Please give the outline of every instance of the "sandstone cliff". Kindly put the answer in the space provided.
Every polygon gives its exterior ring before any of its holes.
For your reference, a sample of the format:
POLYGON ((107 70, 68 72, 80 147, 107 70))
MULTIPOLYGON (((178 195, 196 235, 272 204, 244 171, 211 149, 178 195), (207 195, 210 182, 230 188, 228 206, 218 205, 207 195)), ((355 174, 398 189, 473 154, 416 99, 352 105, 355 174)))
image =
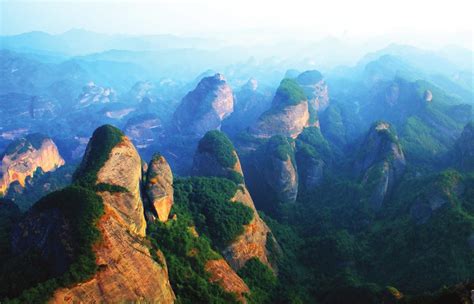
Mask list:
POLYGON ((52 140, 39 134, 32 134, 17 140, 10 144, 7 148, 1 159, 0 176, 0 195, 4 195, 10 184, 16 181, 23 187, 25 186, 25 179, 32 176, 39 167, 44 172, 52 171, 61 166, 65 163, 63 159, 60 155, 56 146, 52 140))
POLYGON ((405 157, 397 136, 391 126, 385 122, 377 122, 370 129, 357 154, 354 166, 354 173, 358 176, 362 178, 362 182, 372 191, 369 201, 374 209, 380 209, 387 194, 393 189, 394 185, 400 178, 403 174, 406 164, 405 157))
POLYGON ((182 134, 200 138, 209 130, 220 129, 222 120, 228 116, 233 112, 234 103, 232 90, 222 74, 216 74, 211 77, 206 77, 202 79, 194 90, 190 92, 185 96, 175 112, 173 121, 178 132, 182 134))
MULTIPOLYGON (((127 302, 172 303, 175 298, 169 282, 166 264, 155 262, 144 239, 146 227, 143 204, 140 194, 140 188, 142 173, 141 160, 133 144, 117 129, 107 125, 97 129, 89 143, 83 160, 75 175, 75 185, 65 192, 71 198, 67 200, 77 200, 74 207, 83 203, 81 193, 92 193, 103 207, 103 215, 98 218, 96 226, 100 233, 99 241, 92 248, 98 270, 89 280, 69 287, 56 290, 49 302, 54 303, 110 303, 127 302)), ((68 208, 61 208, 64 194, 58 201, 47 202, 34 207, 14 236, 13 248, 26 250, 32 247, 42 252, 42 257, 47 261, 62 261, 53 268, 59 274, 65 271, 71 263, 70 258, 75 256, 68 244, 75 244, 71 241, 78 233, 72 233, 71 216, 68 208)), ((63 192, 55 192, 49 196, 59 195, 63 192)))
POLYGON ((233 145, 223 132, 216 131, 209 131, 200 142, 199 146, 194 158, 192 173, 195 175, 224 177, 230 179, 239 184, 239 188, 231 200, 235 202, 240 202, 253 210, 254 214, 253 218, 249 224, 244 227, 244 233, 238 237, 226 248, 222 252, 225 258, 233 269, 237 270, 244 266, 247 261, 252 258, 257 258, 263 263, 272 268, 269 258, 269 253, 266 247, 268 238, 272 238, 272 244, 276 243, 268 227, 258 214, 251 196, 244 183, 243 174, 239 159, 233 145))
POLYGON ((310 116, 307 99, 305 93, 295 80, 288 79, 283 79, 275 94, 270 110, 263 113, 255 124, 249 130, 250 134, 258 138, 269 138, 275 135, 282 135, 295 138, 301 133, 304 128, 310 125, 310 116))
POLYGON ((173 196, 173 175, 170 167, 165 158, 159 154, 155 154, 149 164, 147 171, 145 188, 147 197, 151 208, 160 221, 164 222, 167 221, 174 201, 173 196))

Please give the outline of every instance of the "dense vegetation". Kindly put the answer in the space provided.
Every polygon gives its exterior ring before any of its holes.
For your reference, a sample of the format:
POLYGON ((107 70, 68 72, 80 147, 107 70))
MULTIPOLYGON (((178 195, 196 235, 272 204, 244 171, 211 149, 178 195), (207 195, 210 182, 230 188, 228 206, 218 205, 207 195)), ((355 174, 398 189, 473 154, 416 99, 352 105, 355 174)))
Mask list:
POLYGON ((175 203, 171 212, 176 215, 178 219, 162 223, 154 223, 148 227, 148 234, 154 248, 162 250, 166 258, 171 283, 180 303, 231 303, 236 301, 233 295, 227 294, 218 286, 208 282, 209 275, 205 270, 206 261, 222 258, 215 250, 225 247, 232 240, 243 232, 243 226, 251 221, 254 211, 240 203, 230 201, 237 189, 237 185, 229 180, 221 178, 195 178, 179 179, 175 181, 174 186, 175 203))
POLYGON ((247 224, 252 220, 253 214, 252 209, 238 202, 231 202, 230 199, 234 196, 238 186, 233 182, 229 180, 221 178, 214 178, 195 177, 184 180, 179 179, 174 183, 175 193, 175 204, 185 206, 190 213, 199 232, 207 236, 217 248, 223 248, 243 232, 243 225, 247 224))
POLYGON ((420 303, 421 296, 433 299, 439 296, 437 290, 444 286, 474 280, 474 253, 472 245, 474 226, 474 192, 474 176, 461 174, 455 171, 447 171, 424 178, 408 177, 406 181, 399 185, 383 211, 376 213, 367 204, 366 192, 363 186, 343 179, 327 177, 326 182, 316 189, 300 194, 296 204, 283 210, 276 221, 264 216, 281 246, 284 254, 280 259, 279 284, 285 282, 282 288, 286 294, 291 294, 291 300, 310 302, 316 300, 320 303, 378 303, 399 297, 400 292, 404 294, 403 301, 410 303, 420 303), (436 201, 440 206, 432 209, 436 201))
POLYGON ((198 151, 202 153, 208 153, 212 155, 215 155, 220 165, 225 168, 233 168, 233 167, 237 161, 237 157, 235 156, 233 144, 232 143, 225 134, 217 130, 213 130, 206 133, 204 137, 200 141, 198 147, 198 151))
POLYGON ((307 100, 306 96, 303 90, 295 80, 289 79, 287 78, 282 80, 275 94, 274 103, 277 106, 282 107, 296 105, 306 100, 307 100))
POLYGON ((0 296, 9 302, 18 303, 42 303, 48 300, 54 290, 60 287, 68 286, 88 279, 96 272, 97 268, 95 261, 95 255, 92 249, 93 244, 99 240, 100 233, 95 224, 103 212, 102 199, 94 192, 85 188, 74 185, 52 193, 44 197, 33 206, 32 214, 40 214, 51 211, 60 213, 67 224, 68 230, 67 237, 62 240, 61 246, 72 254, 72 262, 68 267, 66 272, 58 276, 53 275, 49 269, 48 263, 53 262, 45 260, 38 248, 32 248, 31 250, 18 255, 8 257, 7 261, 2 264, 0 279, 0 296))
POLYGON ((256 258, 252 258, 246 262, 243 268, 238 271, 238 275, 242 278, 251 290, 249 297, 249 303, 272 303, 274 298, 275 293, 275 289, 277 286, 277 279, 274 273, 270 269, 269 267, 265 265, 256 258))

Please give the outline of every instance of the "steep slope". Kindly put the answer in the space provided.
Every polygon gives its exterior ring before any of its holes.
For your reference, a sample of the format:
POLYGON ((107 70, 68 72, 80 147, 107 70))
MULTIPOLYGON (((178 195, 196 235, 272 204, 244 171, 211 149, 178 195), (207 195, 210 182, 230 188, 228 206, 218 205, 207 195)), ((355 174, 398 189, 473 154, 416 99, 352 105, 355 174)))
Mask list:
POLYGON ((318 127, 310 127, 305 129, 296 139, 296 153, 295 157, 298 168, 298 172, 300 184, 305 189, 310 190, 318 186, 322 183, 327 166, 332 162, 331 150, 328 143, 322 135, 318 127))
POLYGON ((371 192, 369 201, 374 209, 379 209, 381 208, 385 198, 390 192, 403 174, 406 164, 405 157, 400 144, 398 138, 390 124, 381 121, 374 124, 369 131, 357 153, 354 165, 354 174, 360 178, 367 189, 371 192))
POLYGON ((470 122, 465 126, 461 135, 456 144, 457 164, 461 170, 466 171, 470 171, 474 170, 474 123, 470 122))
POLYGON ((329 97, 328 86, 325 81, 322 74, 316 70, 310 70, 302 73, 297 76, 296 80, 303 89, 308 99, 309 109, 310 113, 313 115, 312 120, 314 124, 317 120, 317 112, 323 111, 328 107, 329 103, 329 97))
POLYGON ((263 113, 255 124, 249 129, 249 133, 255 137, 260 138, 269 138, 275 135, 282 135, 295 138, 300 134, 304 127, 310 125, 310 114, 309 114, 307 98, 304 92, 295 80, 287 79, 283 79, 275 94, 270 110, 263 113))
POLYGON ((232 90, 222 74, 216 74, 211 77, 206 77, 201 80, 194 90, 190 92, 185 96, 175 112, 173 122, 178 132, 184 135, 191 135, 199 138, 203 136, 207 131, 215 129, 220 129, 222 120, 233 112, 234 103, 232 90))
POLYGON ((239 202, 251 208, 253 212, 253 217, 250 223, 244 226, 244 233, 240 235, 228 246, 222 251, 224 256, 233 269, 237 270, 243 267, 247 261, 253 258, 257 258, 263 263, 272 268, 267 247, 268 238, 273 239, 269 242, 273 244, 276 242, 265 222, 260 218, 245 184, 239 158, 230 140, 226 137, 224 133, 217 131, 209 131, 201 140, 194 158, 193 168, 192 171, 194 175, 224 177, 234 181, 239 186, 231 201, 235 202, 239 202))
POLYGON ((0 195, 4 195, 10 184, 16 181, 23 187, 25 186, 25 181, 27 177, 32 177, 39 167, 44 172, 53 171, 65 163, 60 155, 56 146, 52 140, 40 134, 31 134, 23 138, 16 140, 8 146, 1 159, 0 176, 0 195))
MULTIPOLYGON (((80 223, 78 232, 74 233, 74 223, 72 211, 90 201, 99 211, 95 224, 97 236, 92 248, 95 264, 87 266, 97 269, 91 278, 79 277, 80 284, 68 285, 55 291, 49 302, 54 303, 96 302, 113 303, 124 301, 138 301, 168 303, 174 302, 174 294, 171 288, 165 263, 156 263, 144 240, 146 225, 140 191, 141 173, 141 160, 136 150, 129 140, 117 129, 106 124, 95 131, 89 143, 83 160, 75 175, 75 184, 62 192, 53 192, 41 203, 37 204, 19 227, 13 238, 13 247, 23 251, 33 247, 43 252, 42 258, 52 261, 59 266, 53 268, 58 275, 64 272, 73 261, 68 244, 72 244, 73 253, 75 244, 71 238, 80 237, 89 228, 80 223), (70 201, 75 202, 74 209, 64 209, 64 202, 70 201)), ((77 216, 82 216, 83 212, 79 209, 77 216)))

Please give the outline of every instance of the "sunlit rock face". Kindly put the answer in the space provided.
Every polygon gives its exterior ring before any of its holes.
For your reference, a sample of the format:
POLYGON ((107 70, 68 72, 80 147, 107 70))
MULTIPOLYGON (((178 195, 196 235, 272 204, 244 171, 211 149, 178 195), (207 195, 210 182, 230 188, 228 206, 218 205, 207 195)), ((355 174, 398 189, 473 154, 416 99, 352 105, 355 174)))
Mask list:
POLYGON ((39 134, 32 134, 23 138, 16 140, 8 146, 1 160, 0 175, 0 195, 5 194, 10 184, 16 181, 23 187, 25 186, 25 181, 27 177, 32 177, 39 167, 44 172, 53 171, 65 163, 58 151, 57 147, 51 139, 39 134))
POLYGON ((217 284, 223 288, 226 292, 234 294, 239 302, 243 303, 247 303, 245 295, 250 293, 250 289, 245 283, 234 271, 224 259, 219 259, 215 260, 210 260, 206 262, 205 269, 210 275, 209 282, 217 284))
MULTIPOLYGON (((92 279, 72 287, 57 290, 50 302, 55 303, 107 303, 130 302, 157 303, 172 303, 176 300, 169 281, 166 262, 162 258, 162 263, 157 263, 152 257, 144 239, 146 228, 143 204, 140 194, 140 187, 142 175, 142 169, 141 160, 135 148, 129 139, 122 135, 121 141, 112 148, 104 164, 97 173, 97 184, 102 183, 123 187, 126 191, 114 192, 103 191, 98 193, 103 199, 105 214, 99 219, 97 226, 101 233, 101 240, 93 249, 96 255, 96 262, 99 266, 99 270, 92 279)), ((84 158, 93 157, 90 152, 92 148, 88 147, 84 158)), ((116 128, 114 132, 120 132, 116 128)))
POLYGON ((184 135, 190 135, 199 138, 203 136, 207 131, 211 130, 220 129, 222 121, 233 112, 234 107, 234 103, 232 90, 222 74, 216 74, 211 77, 206 77, 202 79, 194 90, 190 92, 185 96, 175 112, 173 121, 178 132, 184 135))
POLYGON ((258 214, 251 196, 244 182, 244 177, 239 158, 230 140, 226 137, 224 133, 217 131, 209 131, 200 142, 194 158, 192 174, 199 176, 211 176, 228 178, 240 185, 231 201, 234 202, 239 202, 247 206, 253 210, 253 218, 249 224, 244 226, 244 232, 239 236, 226 248, 222 252, 224 257, 233 269, 237 270, 243 267, 248 260, 252 258, 257 258, 263 263, 273 268, 270 262, 268 249, 266 245, 269 238, 271 238, 271 244, 277 244, 268 227, 258 214))
POLYGON ((379 121, 373 125, 369 131, 356 156, 356 160, 354 164, 354 173, 358 176, 362 176, 362 183, 371 189, 372 193, 369 201, 374 209, 381 209, 386 196, 393 188, 396 182, 400 179, 404 172, 406 164, 404 153, 393 128, 388 122, 379 121))
POLYGON ((169 214, 174 201, 173 196, 174 192, 173 187, 173 175, 170 166, 164 157, 160 155, 154 155, 148 166, 145 188, 147 197, 151 208, 160 221, 164 222, 168 220, 169 214))
POLYGON ((295 138, 301 133, 304 128, 310 125, 310 115, 308 105, 307 98, 303 90, 296 81, 289 79, 283 79, 274 97, 271 108, 262 114, 256 123, 249 130, 250 134, 258 138, 269 138, 275 135, 282 135, 295 138))

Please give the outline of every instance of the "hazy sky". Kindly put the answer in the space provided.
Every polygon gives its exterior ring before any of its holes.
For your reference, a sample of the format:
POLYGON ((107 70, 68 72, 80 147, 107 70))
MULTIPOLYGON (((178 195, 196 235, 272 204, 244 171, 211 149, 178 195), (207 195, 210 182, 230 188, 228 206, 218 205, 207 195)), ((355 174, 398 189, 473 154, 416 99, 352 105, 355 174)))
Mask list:
POLYGON ((121 1, 107 0, 85 1, 78 0, 46 1, 0 0, 0 34, 15 34, 35 30, 58 33, 74 28, 78 28, 107 33, 156 34, 170 33, 183 35, 206 36, 219 36, 245 33, 250 34, 269 33, 275 35, 299 36, 310 35, 322 37, 330 35, 350 38, 379 36, 394 33, 401 35, 428 36, 432 39, 445 39, 449 42, 458 42, 463 45, 472 44, 474 0, 398 0, 394 1, 378 0, 326 0, 322 1, 300 0, 240 0, 236 1, 216 0, 145 0, 121 1))

